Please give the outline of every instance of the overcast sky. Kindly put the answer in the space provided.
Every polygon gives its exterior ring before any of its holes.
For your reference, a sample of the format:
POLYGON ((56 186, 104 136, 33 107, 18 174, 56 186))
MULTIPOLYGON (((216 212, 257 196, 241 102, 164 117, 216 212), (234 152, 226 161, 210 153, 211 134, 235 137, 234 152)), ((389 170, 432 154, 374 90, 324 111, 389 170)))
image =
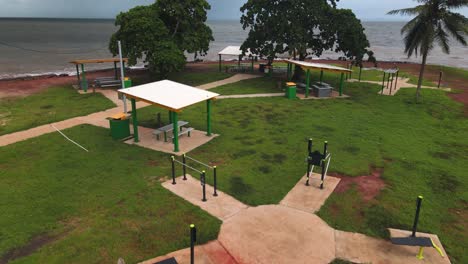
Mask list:
MULTIPOLYGON (((134 6, 151 3, 155 0, 0 0, 0 17, 55 17, 78 18, 114 18, 120 11, 125 11, 134 6)), ((405 20, 405 18, 385 15, 389 10, 394 9, 414 6, 416 2, 411 0, 341 0, 339 6, 343 8, 349 8, 353 10, 361 20, 405 20)), ((207 0, 212 4, 212 9, 209 14, 209 19, 230 19, 237 20, 240 15, 239 7, 247 0, 207 0)), ((461 10, 459 11, 468 17, 468 9, 461 10)))

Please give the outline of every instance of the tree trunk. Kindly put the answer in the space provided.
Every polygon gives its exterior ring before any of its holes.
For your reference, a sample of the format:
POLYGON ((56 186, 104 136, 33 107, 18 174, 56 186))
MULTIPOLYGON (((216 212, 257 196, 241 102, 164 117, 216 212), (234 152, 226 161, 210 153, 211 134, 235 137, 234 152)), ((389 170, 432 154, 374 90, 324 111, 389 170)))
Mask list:
POLYGON ((416 102, 419 102, 421 95, 421 88, 424 74, 426 63, 427 58, 428 54, 427 52, 424 52, 421 67, 419 77, 416 94, 416 102))
MULTIPOLYGON (((297 66, 294 69, 293 81, 294 80, 300 81, 302 76, 304 75, 304 71, 301 67, 297 66)), ((306 58, 306 54, 302 53, 299 53, 299 61, 305 61, 306 58)))

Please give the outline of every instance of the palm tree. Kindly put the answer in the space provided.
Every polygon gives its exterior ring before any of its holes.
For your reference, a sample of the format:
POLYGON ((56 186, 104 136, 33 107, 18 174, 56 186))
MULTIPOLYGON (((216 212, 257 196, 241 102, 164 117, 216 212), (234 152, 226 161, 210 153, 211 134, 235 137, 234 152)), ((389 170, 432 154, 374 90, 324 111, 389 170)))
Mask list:
POLYGON ((413 55, 422 55, 422 61, 416 95, 416 101, 419 101, 420 95, 420 91, 428 54, 434 47, 434 42, 438 43, 447 55, 450 51, 449 41, 451 37, 465 46, 468 45, 465 37, 468 33, 468 20, 464 15, 450 11, 468 6, 468 0, 415 0, 421 4, 415 7, 390 11, 388 14, 393 15, 398 14, 416 16, 406 24, 401 30, 401 34, 404 35, 405 51, 409 58, 413 55))

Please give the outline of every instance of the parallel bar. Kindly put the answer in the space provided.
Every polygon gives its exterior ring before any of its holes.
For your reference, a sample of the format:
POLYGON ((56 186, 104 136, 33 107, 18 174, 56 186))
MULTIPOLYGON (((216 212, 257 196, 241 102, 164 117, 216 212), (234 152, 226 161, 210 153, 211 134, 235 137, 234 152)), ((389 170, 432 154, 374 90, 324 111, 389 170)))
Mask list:
POLYGON ((184 154, 185 157, 197 163, 207 167, 211 169, 215 168, 213 167, 212 167, 204 163, 192 158, 189 156, 184 154))

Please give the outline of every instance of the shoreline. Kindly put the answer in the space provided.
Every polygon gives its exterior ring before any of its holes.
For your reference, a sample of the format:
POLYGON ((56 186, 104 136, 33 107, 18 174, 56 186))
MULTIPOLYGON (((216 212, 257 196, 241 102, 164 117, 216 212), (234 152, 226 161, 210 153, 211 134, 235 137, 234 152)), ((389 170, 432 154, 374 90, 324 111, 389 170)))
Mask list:
MULTIPOLYGON (((0 78, 0 82, 9 81, 19 81, 36 80, 54 78, 72 77, 76 77, 76 72, 56 71, 58 72, 31 73, 19 73, 15 76, 11 77, 0 78)), ((377 63, 378 67, 389 68, 390 65, 420 65, 419 63, 404 61, 378 61, 377 63)), ((332 59, 315 59, 311 60, 306 60, 321 63, 327 63, 340 64, 344 65, 349 64, 349 61, 344 61, 332 59)), ((209 65, 218 64, 218 61, 201 61, 197 62, 193 61, 187 61, 186 66, 201 65, 209 65)), ((92 69, 85 72, 88 74, 101 73, 105 73, 109 71, 113 71, 113 68, 103 68, 101 69, 92 69)), ((145 71, 148 69, 141 67, 132 67, 127 69, 128 72, 139 71, 145 71)), ((448 66, 436 64, 426 64, 432 66, 438 66, 458 68, 464 70, 468 70, 467 68, 462 67, 458 67, 448 66)), ((237 60, 226 60, 222 62, 225 64, 235 63, 237 60)), ((364 67, 373 67, 372 63, 364 62, 364 67)), ((265 62, 264 60, 260 60, 257 62, 265 62)))

